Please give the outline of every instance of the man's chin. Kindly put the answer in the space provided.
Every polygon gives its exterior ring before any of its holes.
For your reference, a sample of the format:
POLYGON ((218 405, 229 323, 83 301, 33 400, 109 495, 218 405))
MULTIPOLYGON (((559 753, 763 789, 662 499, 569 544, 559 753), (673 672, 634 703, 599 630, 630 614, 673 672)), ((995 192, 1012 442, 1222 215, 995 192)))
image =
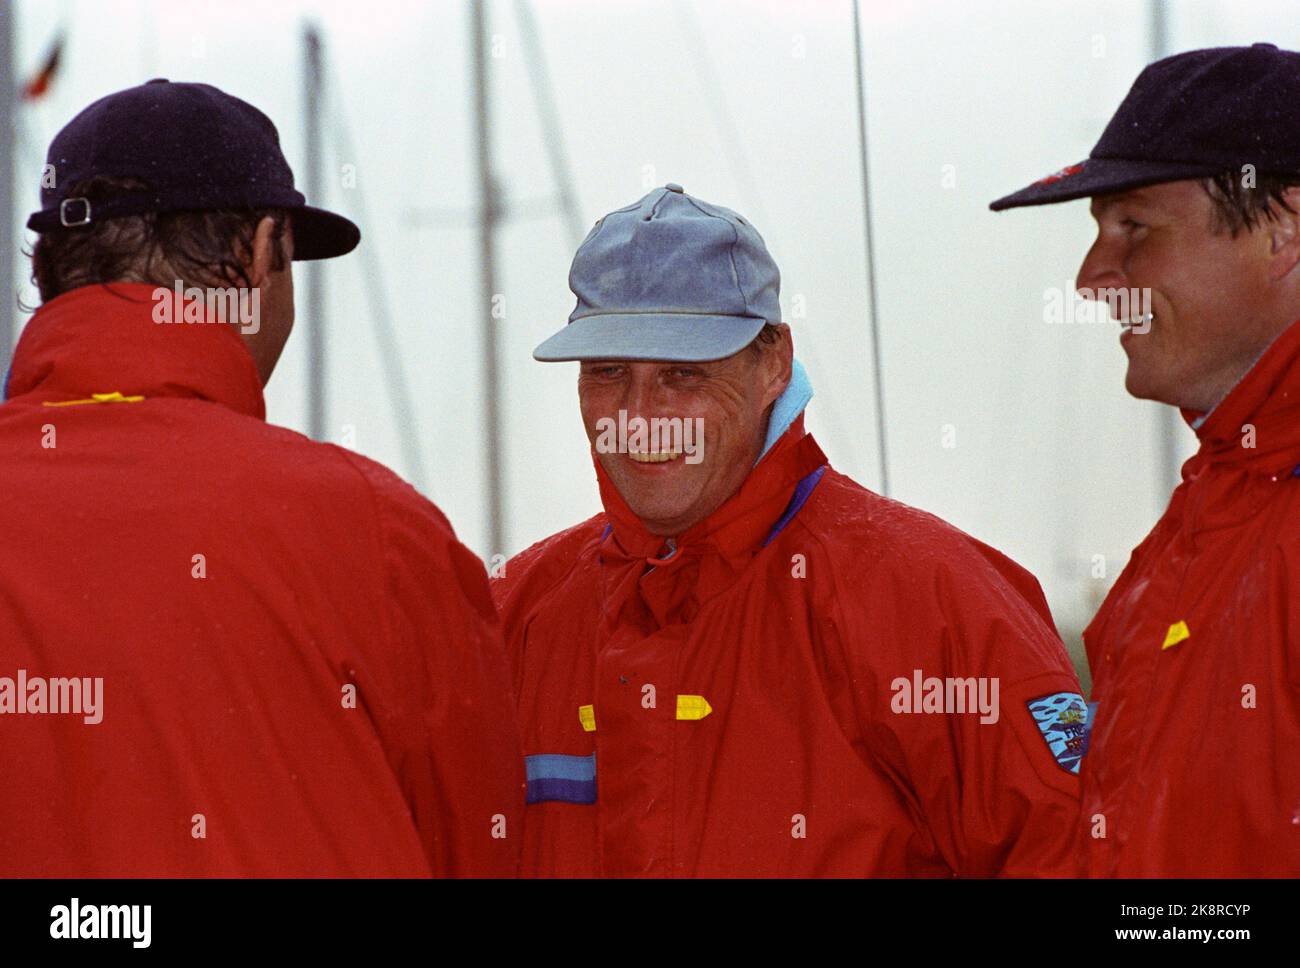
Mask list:
POLYGON ((628 502, 629 507, 650 534, 669 536, 678 535, 687 528, 681 523, 687 520, 687 513, 685 509, 660 505, 640 505, 634 502, 628 502))
POLYGON ((1135 398, 1157 402, 1165 403, 1163 389, 1159 381, 1152 378, 1147 367, 1136 365, 1130 361, 1125 378, 1125 388, 1127 393, 1135 398))
POLYGON ((615 480, 615 484, 624 502, 651 534, 676 535, 684 529, 677 526, 689 518, 692 502, 684 497, 670 497, 660 492, 647 494, 643 488, 635 486, 626 486, 628 482, 615 480))
POLYGON ((1182 406, 1180 390, 1185 391, 1172 376, 1174 372, 1168 361, 1164 359, 1159 347, 1143 340, 1150 340, 1149 335, 1132 336, 1124 349, 1128 358, 1125 379, 1125 391, 1132 397, 1176 407, 1182 406))

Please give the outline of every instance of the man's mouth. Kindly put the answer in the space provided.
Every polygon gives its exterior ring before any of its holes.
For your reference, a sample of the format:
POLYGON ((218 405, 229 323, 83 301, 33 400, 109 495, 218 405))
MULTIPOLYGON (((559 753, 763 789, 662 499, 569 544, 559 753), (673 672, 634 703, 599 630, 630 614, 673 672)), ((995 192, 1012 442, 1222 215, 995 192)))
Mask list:
POLYGON ((671 451, 643 452, 628 450, 627 454, 634 461, 641 463, 662 463, 674 460, 681 456, 682 451, 671 451))
POLYGON ((1149 312, 1118 321, 1122 329, 1126 332, 1130 332, 1135 331, 1139 333, 1145 333, 1149 330, 1154 319, 1154 313, 1149 312))

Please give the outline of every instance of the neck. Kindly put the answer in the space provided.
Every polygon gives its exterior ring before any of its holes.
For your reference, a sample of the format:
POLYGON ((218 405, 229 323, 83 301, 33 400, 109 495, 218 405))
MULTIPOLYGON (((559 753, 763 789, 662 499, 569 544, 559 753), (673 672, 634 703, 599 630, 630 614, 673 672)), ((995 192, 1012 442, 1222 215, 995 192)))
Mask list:
POLYGON ((1177 401, 1166 401, 1177 407, 1207 414, 1215 409, 1255 366, 1280 335, 1288 330, 1293 322, 1300 317, 1300 311, 1288 321, 1271 326, 1257 343, 1253 349, 1222 369, 1213 377, 1204 382, 1195 392, 1177 401))

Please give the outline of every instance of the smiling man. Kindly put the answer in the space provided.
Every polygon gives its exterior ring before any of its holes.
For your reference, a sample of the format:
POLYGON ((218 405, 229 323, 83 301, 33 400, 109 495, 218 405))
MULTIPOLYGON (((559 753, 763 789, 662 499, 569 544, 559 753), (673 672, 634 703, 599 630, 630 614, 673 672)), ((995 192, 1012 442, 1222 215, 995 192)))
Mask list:
POLYGON ((497 582, 520 709, 528 782, 523 871, 536 875, 801 875, 1053 873, 1069 860, 1085 707, 1036 580, 1001 554, 927 514, 877 496, 832 469, 802 421, 812 391, 779 314, 779 273, 760 236, 742 217, 667 186, 599 221, 575 256, 569 282, 579 300, 568 325, 534 352, 539 361, 582 361, 577 390, 605 511, 520 553, 497 582))
POLYGON ((1300 54, 1260 45, 1185 52, 1144 69, 1088 159, 992 204, 993 210, 1089 197, 1099 230, 1076 281, 1085 297, 1105 292, 1128 360, 1126 387, 1132 395, 1179 407, 1201 442, 1162 518, 1135 552, 1084 636, 1094 677, 1095 712, 1085 765, 1082 828, 1090 872, 1103 876, 1297 874, 1300 865, 1300 507, 1300 224, 1300 54), (1148 293, 1140 313, 1113 297, 1116 291, 1148 293))

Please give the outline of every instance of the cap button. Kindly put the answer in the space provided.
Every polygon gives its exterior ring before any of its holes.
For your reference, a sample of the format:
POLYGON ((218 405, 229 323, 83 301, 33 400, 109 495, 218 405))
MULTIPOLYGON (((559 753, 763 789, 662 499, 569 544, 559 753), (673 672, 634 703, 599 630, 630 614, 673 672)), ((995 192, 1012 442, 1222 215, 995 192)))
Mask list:
POLYGON ((1272 43, 1262 42, 1257 42, 1252 45, 1252 47, 1265 49, 1276 50, 1278 49, 1276 45, 1272 43))
POLYGON ((680 194, 684 194, 684 189, 680 184, 674 183, 668 183, 663 187, 669 191, 680 194))
POLYGON ((161 84, 169 83, 169 80, 166 78, 154 78, 145 83, 150 84, 161 84))

